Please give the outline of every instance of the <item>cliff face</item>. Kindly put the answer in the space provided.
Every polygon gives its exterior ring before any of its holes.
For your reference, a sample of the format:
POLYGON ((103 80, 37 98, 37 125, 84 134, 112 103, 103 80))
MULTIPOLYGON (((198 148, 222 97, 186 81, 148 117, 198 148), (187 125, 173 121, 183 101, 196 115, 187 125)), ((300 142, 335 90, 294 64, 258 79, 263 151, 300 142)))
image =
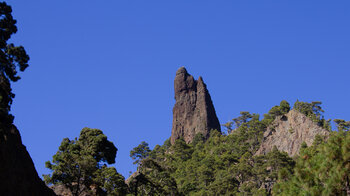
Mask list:
POLYGON ((201 77, 199 77, 198 81, 193 78, 193 76, 189 75, 184 67, 181 67, 176 73, 175 82, 174 80, 175 98, 176 102, 173 109, 173 122, 171 140, 172 145, 176 139, 183 137, 187 144, 193 141, 194 136, 198 133, 202 133, 204 137, 209 137, 209 132, 213 129, 220 131, 220 124, 217 117, 211 98, 206 86, 201 77))
POLYGON ((303 114, 295 110, 291 110, 285 115, 281 117, 276 118, 270 127, 266 130, 264 134, 264 138, 260 147, 256 153, 256 155, 266 154, 271 151, 274 146, 276 146, 278 150, 287 152, 291 156, 297 155, 299 152, 302 143, 305 142, 309 147, 313 142, 316 135, 327 136, 329 135, 329 131, 319 126, 314 122, 303 114))
POLYGON ((17 128, 13 124, 8 126, 1 126, 0 129, 0 195, 55 195, 44 183, 39 177, 32 160, 24 145, 22 143, 20 134, 17 128))
POLYGON ((11 92, 11 87, 8 79, 0 75, 0 195, 24 195, 54 195, 53 191, 50 190, 39 177, 32 160, 30 156, 22 142, 20 134, 16 126, 12 124, 13 120, 13 116, 9 114, 11 102, 14 95, 11 92))

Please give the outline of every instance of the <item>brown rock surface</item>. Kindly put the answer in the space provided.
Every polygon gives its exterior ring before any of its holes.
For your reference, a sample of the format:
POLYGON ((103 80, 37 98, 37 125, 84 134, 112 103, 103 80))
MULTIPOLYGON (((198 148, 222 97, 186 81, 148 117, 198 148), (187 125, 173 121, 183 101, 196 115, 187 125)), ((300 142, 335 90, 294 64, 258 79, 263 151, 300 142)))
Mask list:
POLYGON ((56 195, 61 196, 73 196, 73 194, 71 192, 65 185, 61 184, 56 184, 58 185, 54 185, 50 187, 55 193, 56 195))
POLYGON ((55 195, 51 189, 49 189, 39 177, 32 160, 24 145, 22 143, 20 134, 18 130, 14 125, 4 126, 4 124, 0 123, 2 125, 0 128, 0 195, 18 195, 22 196, 31 195, 35 196, 42 195, 55 195))
MULTIPOLYGON (((74 196, 71 191, 68 187, 62 184, 55 184, 57 185, 52 185, 50 188, 54 191, 57 196, 74 196)), ((96 195, 100 196, 104 196, 107 195, 103 192, 97 192, 97 190, 95 189, 90 189, 92 188, 91 186, 89 190, 86 189, 86 187, 82 186, 80 191, 79 196, 96 196, 96 195), (89 191, 90 190, 92 191, 89 191)))
POLYGON ((309 118, 303 114, 295 110, 291 110, 285 116, 277 117, 270 127, 264 132, 264 138, 260 147, 256 153, 256 155, 266 154, 271 151, 274 146, 276 146, 278 150, 287 152, 291 156, 298 155, 301 144, 305 141, 308 146, 312 145, 314 139, 317 134, 324 136, 329 136, 329 131, 319 126, 309 118))
POLYGON ((202 77, 199 77, 198 81, 193 78, 193 76, 189 75, 184 67, 181 67, 176 73, 175 82, 174 80, 175 98, 176 102, 173 109, 173 122, 171 139, 171 143, 174 144, 175 140, 179 138, 184 138, 187 144, 192 141, 194 137, 197 133, 202 133, 204 137, 209 137, 209 132, 213 129, 220 131, 220 124, 218 119, 209 93, 207 89, 206 85, 203 81, 202 77))

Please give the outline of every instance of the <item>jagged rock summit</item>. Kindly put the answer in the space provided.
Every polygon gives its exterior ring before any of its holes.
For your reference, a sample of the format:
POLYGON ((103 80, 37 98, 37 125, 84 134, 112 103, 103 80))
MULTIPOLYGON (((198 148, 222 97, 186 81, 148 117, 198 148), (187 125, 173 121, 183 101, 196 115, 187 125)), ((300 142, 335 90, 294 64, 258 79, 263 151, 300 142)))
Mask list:
POLYGON ((272 124, 264 133, 264 137, 260 147, 256 153, 256 155, 260 155, 265 154, 271 151, 275 145, 279 151, 287 152, 290 156, 294 156, 298 154, 302 143, 305 142, 309 146, 311 146, 314 140, 316 135, 327 136, 331 133, 327 130, 319 126, 309 118, 303 114, 295 110, 291 110, 286 114, 276 118, 272 124))
POLYGON ((209 93, 206 86, 201 76, 198 80, 194 79, 192 75, 188 74, 187 70, 183 66, 177 70, 176 75, 174 82, 175 98, 176 102, 173 109, 173 123, 172 128, 171 143, 174 144, 175 140, 180 138, 184 139, 186 143, 191 143, 194 137, 197 133, 202 133, 204 137, 208 138, 210 131, 215 129, 220 131, 220 124, 218 119, 209 93))

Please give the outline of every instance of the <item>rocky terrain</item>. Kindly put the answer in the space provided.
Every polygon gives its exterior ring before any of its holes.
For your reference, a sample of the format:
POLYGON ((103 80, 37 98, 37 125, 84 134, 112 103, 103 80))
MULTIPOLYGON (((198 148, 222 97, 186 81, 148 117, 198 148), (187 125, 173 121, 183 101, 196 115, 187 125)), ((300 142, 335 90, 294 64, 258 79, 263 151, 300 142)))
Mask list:
POLYGON ((175 81, 174 82, 175 98, 176 102, 173 109, 173 120, 171 140, 172 145, 177 138, 183 138, 187 144, 191 142, 197 133, 202 133, 205 138, 209 137, 210 131, 215 129, 220 131, 220 124, 218 119, 209 93, 206 86, 201 76, 198 80, 194 79, 192 75, 188 74, 187 70, 182 66, 176 73, 175 81))
MULTIPOLYGON (((208 138, 211 130, 216 130, 220 131, 220 124, 216 114, 215 109, 206 85, 201 77, 196 81, 192 75, 191 76, 183 66, 176 73, 174 84, 176 102, 173 109, 173 123, 170 143, 174 144, 176 139, 183 138, 186 143, 191 143, 197 133, 201 133, 204 137, 208 138)), ((56 185, 48 188, 38 176, 31 158, 25 147, 22 143, 20 133, 12 123, 1 122, 0 133, 0 184, 0 195, 7 195, 72 195, 68 189, 62 185, 56 185)), ((290 110, 289 112, 276 118, 264 133, 263 139, 255 155, 265 155, 272 150, 275 145, 279 151, 287 152, 289 156, 294 156, 298 154, 302 143, 304 142, 309 146, 311 146, 317 134, 328 138, 329 131, 319 126, 309 118, 303 114, 295 110, 290 110)), ((127 181, 128 185, 132 179, 139 173, 135 172, 127 181)), ((87 192, 80 195, 89 195, 87 192)))
POLYGON ((12 196, 31 195, 35 196, 42 195, 55 195, 51 189, 49 189, 39 177, 32 160, 24 145, 22 143, 20 134, 17 128, 13 124, 8 126, 1 126, 0 131, 0 185, 0 195, 12 196))
POLYGON ((313 142, 316 135, 327 136, 329 135, 329 131, 319 126, 309 118, 303 114, 295 110, 291 110, 285 115, 283 115, 275 119, 271 126, 266 130, 264 134, 264 138, 260 147, 256 153, 256 155, 266 154, 271 151, 274 146, 276 146, 278 150, 288 152, 289 156, 293 156, 298 154, 302 143, 305 142, 309 146, 311 146, 313 142))

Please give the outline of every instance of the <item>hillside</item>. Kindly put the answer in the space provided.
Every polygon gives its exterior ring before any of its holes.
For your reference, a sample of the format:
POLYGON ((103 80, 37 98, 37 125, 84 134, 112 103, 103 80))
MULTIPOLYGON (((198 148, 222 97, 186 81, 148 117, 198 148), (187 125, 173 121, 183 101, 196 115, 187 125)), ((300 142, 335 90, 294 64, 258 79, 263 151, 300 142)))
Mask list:
MULTIPOLYGON (((349 122, 339 119, 333 120, 337 125, 338 131, 331 131, 330 120, 325 120, 320 102, 306 102, 296 101, 293 107, 286 101, 281 101, 279 105, 273 106, 261 119, 259 114, 242 111, 239 116, 224 124, 224 129, 220 132, 213 102, 206 85, 201 77, 197 81, 189 74, 185 68, 181 67, 176 73, 174 85, 176 102, 173 109, 173 126, 170 138, 161 145, 156 145, 152 151, 149 147, 148 143, 143 141, 140 145, 131 150, 130 155, 139 168, 124 182, 124 177, 119 174, 114 167, 108 167, 103 159, 92 161, 91 168, 86 166, 85 159, 92 160, 97 158, 89 155, 94 153, 105 155, 104 151, 97 153, 97 149, 107 150, 112 148, 91 148, 103 145, 94 142, 101 141, 93 131, 103 135, 102 131, 87 128, 83 129, 79 138, 74 140, 64 139, 52 162, 48 163, 49 168, 53 170, 53 174, 45 176, 46 182, 55 184, 52 188, 58 195, 69 194, 73 190, 81 190, 79 195, 99 195, 103 194, 120 195, 271 195, 333 195, 350 195, 349 177, 350 169, 349 161, 350 147, 349 122), (67 179, 65 172, 66 167, 80 172, 80 169, 87 169, 83 173, 93 170, 89 175, 94 181, 88 180, 75 176, 74 171, 67 179), (61 177, 66 180, 64 187, 60 181, 61 177), (89 139, 84 135, 90 130, 89 139), (73 160, 64 158, 78 156, 73 160), (83 183, 79 188, 77 181, 83 183), (83 154, 92 151, 92 153, 83 154)), ((116 155, 115 150, 112 157, 116 155)))
POLYGON ((260 155, 265 154, 271 151, 275 145, 279 151, 287 152, 289 156, 293 157, 298 154, 301 146, 304 141, 308 146, 311 146, 316 136, 316 135, 325 136, 329 136, 329 131, 318 125, 305 115, 295 110, 290 110, 287 114, 277 117, 267 129, 264 133, 262 142, 258 150, 254 155, 260 155))
POLYGON ((10 1, 14 8, 0 0, 0 196, 129 196, 133 195, 162 196, 191 196, 232 195, 245 196, 296 195, 317 196, 350 195, 350 122, 343 119, 325 119, 324 107, 320 101, 304 102, 313 98, 327 100, 328 116, 349 118, 350 113, 346 106, 350 95, 347 90, 349 81, 349 42, 350 26, 348 25, 350 1, 345 3, 243 1, 200 2, 182 1, 107 1, 100 3, 93 1, 75 2, 53 1, 10 1), (191 75, 185 67, 177 67, 184 63, 201 76, 191 75), (222 122, 230 114, 238 114, 227 122, 222 122), (30 66, 30 77, 22 74, 30 66), (103 130, 89 126, 101 126, 103 130))
MULTIPOLYGON (((310 187, 306 193, 323 194, 328 195, 330 189, 318 187, 322 184, 327 184, 327 182, 322 182, 314 175, 315 184, 308 184, 301 173, 305 168, 310 174, 321 171, 312 167, 321 164, 326 164, 334 160, 324 158, 316 163, 308 163, 316 156, 326 156, 315 149, 328 149, 327 138, 332 141, 343 133, 347 137, 341 140, 336 148, 341 148, 341 144, 348 145, 349 135, 344 132, 336 132, 330 131, 330 120, 324 120, 321 102, 314 102, 310 103, 297 101, 291 109, 289 102, 283 101, 279 105, 275 106, 261 119, 259 115, 243 111, 240 116, 225 124, 226 131, 222 133, 214 129, 204 128, 200 131, 193 132, 193 127, 201 126, 211 119, 193 120, 193 115, 185 115, 189 112, 182 112, 183 117, 179 118, 175 108, 179 108, 179 97, 175 95, 176 101, 174 108, 174 116, 171 140, 166 140, 162 146, 158 145, 150 152, 142 151, 137 152, 145 155, 138 160, 138 170, 126 181, 132 191, 147 195, 297 195, 306 191, 304 186, 310 187), (192 126, 184 126, 177 130, 175 124, 183 125, 190 121, 192 126), (299 183, 295 183, 295 179, 300 179, 299 183)), ((345 183, 329 185, 341 195, 346 195, 349 189, 345 183)), ((208 106, 196 108, 197 113, 206 113, 206 109, 214 107, 211 100, 208 106)), ((349 128, 348 123, 340 120, 337 128, 343 131, 349 128)), ((193 111, 193 105, 180 103, 182 111, 193 111)), ((193 91, 186 90, 181 92, 181 97, 193 97, 193 91)), ((348 160, 349 151, 345 151, 340 156, 341 162, 348 160)), ((349 175, 348 170, 340 172, 342 179, 349 175)), ((192 76, 188 75, 192 84, 194 80, 192 76)), ((175 90, 177 87, 178 79, 175 79, 175 90)), ((334 169, 332 175, 338 172, 334 169)), ((182 73, 184 68, 179 68, 182 73)))

